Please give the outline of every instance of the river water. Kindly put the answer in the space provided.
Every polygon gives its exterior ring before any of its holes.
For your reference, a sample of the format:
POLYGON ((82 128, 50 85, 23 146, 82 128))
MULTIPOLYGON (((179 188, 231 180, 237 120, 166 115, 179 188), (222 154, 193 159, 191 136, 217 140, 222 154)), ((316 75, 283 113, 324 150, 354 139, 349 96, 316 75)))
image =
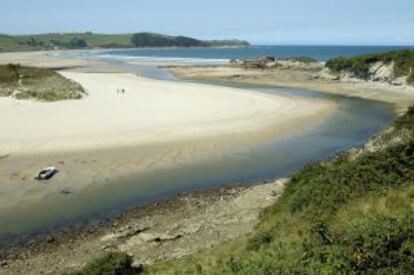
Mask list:
MULTIPOLYGON (((286 176, 310 162, 328 158, 341 151, 361 144, 378 131, 393 119, 392 107, 388 104, 370 100, 319 93, 300 89, 241 84, 213 83, 217 85, 228 85, 263 93, 287 94, 299 97, 314 97, 333 101, 338 104, 338 108, 326 118, 318 123, 302 129, 282 138, 276 138, 249 148, 240 149, 230 154, 225 154, 220 157, 141 174, 137 174, 103 185, 98 184, 88 187, 84 191, 64 196, 46 198, 29 209, 18 209, 0 218, 0 246, 9 244, 13 241, 39 233, 63 228, 73 225, 110 217, 124 210, 180 193, 236 184, 250 185, 277 178, 286 176)), ((171 74, 153 66, 128 65, 117 59, 110 61, 132 72, 140 72, 146 76, 169 81, 178 81, 171 74)))

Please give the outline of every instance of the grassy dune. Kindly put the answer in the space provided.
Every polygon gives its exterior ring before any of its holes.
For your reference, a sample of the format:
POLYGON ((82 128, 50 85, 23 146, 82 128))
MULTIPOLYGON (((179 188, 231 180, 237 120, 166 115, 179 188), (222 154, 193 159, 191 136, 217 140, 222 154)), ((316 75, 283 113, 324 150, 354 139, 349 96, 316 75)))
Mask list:
POLYGON ((83 88, 78 84, 66 78, 54 71, 42 68, 26 67, 14 64, 10 64, 6 65, 0 65, 0 96, 11 96, 20 99, 33 99, 41 101, 55 101, 69 99, 80 99, 85 92, 83 88))
POLYGON ((382 62, 386 64, 393 62, 394 64, 394 73, 395 77, 408 76, 407 83, 414 85, 414 51, 408 50, 402 51, 395 51, 383 53, 379 53, 363 55, 347 58, 335 58, 328 61, 326 65, 331 71, 335 73, 339 73, 345 71, 351 72, 356 76, 360 78, 365 79, 368 77, 370 68, 371 65, 377 62, 382 62))

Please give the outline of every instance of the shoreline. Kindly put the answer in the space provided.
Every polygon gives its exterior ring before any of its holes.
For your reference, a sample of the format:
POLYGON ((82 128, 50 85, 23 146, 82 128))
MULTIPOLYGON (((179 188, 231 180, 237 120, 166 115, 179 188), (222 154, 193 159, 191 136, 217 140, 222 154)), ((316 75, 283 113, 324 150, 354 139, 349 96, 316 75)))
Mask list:
POLYGON ((255 69, 244 69, 228 65, 222 65, 202 66, 194 65, 168 66, 159 66, 179 77, 187 80, 228 81, 226 82, 266 85, 293 88, 297 88, 335 95, 350 96, 366 99, 370 99, 393 104, 397 115, 403 114, 410 105, 414 104, 414 87, 408 86, 395 86, 385 83, 369 81, 336 80, 316 79, 315 74, 311 71, 292 69, 269 69, 265 70, 255 69))
POLYGON ((262 182, 251 186, 236 185, 182 193, 171 197, 158 199, 154 202, 117 213, 113 218, 78 224, 64 230, 57 230, 45 232, 13 244, 0 250, 0 274, 7 274, 36 274, 43 272, 55 274, 79 269, 91 259, 110 251, 122 250, 132 255, 138 241, 140 250, 150 250, 151 253, 137 254, 143 256, 135 261, 136 265, 148 264, 154 261, 179 258, 185 255, 191 254, 245 234, 251 231, 259 217, 260 210, 270 205, 279 197, 283 189, 286 179, 280 179, 275 181, 262 182), (188 249, 182 250, 183 242, 192 247, 188 249), (159 246, 168 251, 159 251, 159 246), (194 245, 195 237, 199 242, 194 245), (211 225, 211 219, 217 220, 211 225))
MULTIPOLYGON (((271 192, 266 194, 260 198, 266 202, 275 201, 267 198, 270 197, 276 199, 280 193, 282 189, 277 189, 280 190, 274 193, 273 187, 280 186, 281 182, 276 182, 271 185, 262 185, 251 187, 237 187, 238 191, 231 193, 234 191, 228 191, 235 187, 229 187, 229 189, 222 188, 216 190, 223 190, 221 191, 212 191, 206 190, 198 192, 192 193, 186 196, 178 195, 164 201, 158 201, 154 203, 149 206, 142 206, 132 210, 126 213, 131 213, 135 211, 141 212, 140 211, 144 212, 150 208, 155 208, 154 212, 159 211, 175 210, 171 207, 170 203, 181 200, 185 201, 194 196, 197 198, 196 203, 192 208, 197 209, 197 213, 204 212, 208 204, 209 204, 213 201, 221 201, 223 197, 227 196, 231 198, 235 193, 240 194, 247 190, 249 190, 254 194, 260 193, 261 188, 265 189, 269 187, 271 192), (200 203, 205 206, 200 207, 197 202, 204 199, 209 203, 200 203), (166 207, 165 210, 162 206, 165 202, 166 207), (226 192, 224 196, 222 192, 226 192)), ((40 243, 31 248, 23 248, 22 252, 18 252, 18 255, 24 255, 22 260, 21 257, 23 256, 18 256, 14 258, 14 255, 10 261, 10 259, 2 260, 6 262, 6 268, 5 270, 10 272, 18 270, 19 263, 20 265, 22 261, 31 261, 32 266, 41 266, 44 260, 44 257, 49 254, 49 251, 46 253, 43 252, 50 249, 56 245, 58 246, 63 245, 62 253, 68 253, 68 249, 67 245, 71 246, 76 247, 77 241, 83 242, 81 235, 78 240, 74 240, 74 238, 65 239, 61 243, 55 239, 60 237, 52 237, 52 240, 48 237, 40 241, 40 243)), ((110 241, 114 234, 129 234, 128 232, 136 232, 129 235, 128 238, 132 240, 132 243, 137 244, 137 240, 140 244, 143 243, 148 242, 145 238, 149 238, 150 239, 149 243, 153 246, 155 239, 160 239, 162 241, 155 241, 155 248, 159 245, 165 245, 162 243, 173 243, 170 241, 175 241, 180 242, 182 236, 171 234, 159 233, 158 235, 151 239, 151 236, 146 235, 146 228, 137 226, 139 227, 123 228, 126 224, 120 224, 122 225, 110 226, 109 228, 105 226, 104 230, 112 230, 112 237, 107 237, 110 241), (136 237, 141 234, 141 236, 139 239, 136 239, 136 237), (145 233, 144 235, 141 233, 145 233)), ((198 250, 197 249, 193 251, 172 251, 167 257, 162 255, 158 255, 155 259, 159 260, 163 260, 168 259, 172 257, 180 257, 182 256, 198 250)), ((113 249, 112 245, 103 247, 101 246, 95 246, 95 248, 99 248, 99 253, 109 250, 113 249)), ((80 267, 78 260, 78 265, 74 265, 73 263, 64 263, 65 269, 70 268, 76 269, 80 267)), ((87 238, 91 237, 93 240, 97 236, 96 232, 92 232, 87 238)), ((139 259, 137 263, 139 264, 148 263, 148 261, 143 260, 139 259)), ((79 233, 87 231, 86 235, 90 233, 88 229, 84 228, 79 231, 79 233)), ((261 211, 254 207, 253 213, 254 212, 256 216, 261 211)), ((156 216, 156 214, 151 212, 147 215, 150 217, 156 216)), ((50 255, 48 257, 54 264, 58 263, 53 259, 50 259, 50 255)), ((67 258, 74 257, 74 255, 69 255, 65 254, 67 258)), ((190 234, 195 234, 193 229, 189 230, 190 234)), ((249 229, 240 233, 245 234, 249 232, 249 229)), ((136 220, 136 218, 131 218, 130 222, 136 220)), ((210 243, 205 247, 210 247, 210 245, 215 245, 210 243)), ((78 232, 72 232, 72 234, 77 235, 78 232)), ((62 267, 63 263, 59 265, 59 269, 62 267)), ((235 233, 232 231, 232 235, 234 238, 235 233)), ((81 262, 87 262, 83 258, 81 262)), ((249 222, 251 227, 251 224, 254 219, 249 222)), ((52 265, 48 267, 52 269, 52 265)), ((85 255, 91 256, 88 254, 82 254, 85 255)), ((121 217, 124 214, 120 214, 121 217)), ((225 228, 228 225, 224 225, 225 228)), ((222 206, 220 204, 220 209, 222 206)), ((46 269, 41 270, 47 270, 47 266, 46 269)), ((127 216, 130 214, 126 214, 127 216)), ((175 219, 177 218, 175 215, 175 219)), ((105 235, 108 236, 109 234, 105 235)))
POLYGON ((0 126, 9 130, 0 134, 3 141, 0 147, 1 155, 8 156, 1 160, 2 170, 0 190, 9 195, 0 198, 0 215, 31 209, 30 205, 49 197, 57 199, 61 192, 80 192, 87 187, 142 173, 148 173, 167 168, 222 157, 244 148, 248 148, 272 139, 285 137, 305 126, 315 124, 329 115, 337 107, 334 103, 323 100, 264 94, 238 89, 202 84, 170 82, 139 78, 131 74, 117 73, 84 73, 63 71, 63 75, 78 82, 86 88, 88 95, 84 99, 49 103, 16 100, 9 98, 0 98, 0 113, 4 119, 0 126), (56 165, 61 172, 46 185, 40 185, 32 178, 40 168, 56 165), (117 87, 124 87, 127 91, 125 95, 116 94, 117 87))

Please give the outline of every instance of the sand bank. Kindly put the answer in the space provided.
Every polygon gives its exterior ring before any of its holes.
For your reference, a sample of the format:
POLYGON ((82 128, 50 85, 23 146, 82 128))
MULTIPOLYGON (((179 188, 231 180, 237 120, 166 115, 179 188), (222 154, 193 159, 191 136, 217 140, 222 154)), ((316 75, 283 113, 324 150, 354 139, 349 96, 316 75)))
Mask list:
POLYGON ((408 106, 414 104, 414 87, 408 86, 395 86, 384 83, 369 81, 343 81, 320 79, 314 77, 318 74, 312 71, 292 69, 271 69, 267 70, 253 69, 246 70, 242 68, 225 65, 220 66, 169 66, 165 68, 183 79, 222 80, 243 83, 249 83, 307 89, 326 93, 357 97, 381 101, 393 104, 397 113, 400 114, 404 113, 408 106))
MULTIPOLYGON (((18 207, 26 206, 48 195, 56 195, 65 190, 75 192, 90 185, 102 183, 122 177, 163 168, 197 162, 228 154, 237 149, 244 148, 291 133, 305 125, 316 123, 335 109, 335 104, 325 100, 272 95, 216 86, 151 80, 124 73, 86 73, 63 71, 63 75, 80 83, 89 94, 84 99, 49 103, 16 100, 11 98, 0 98, 0 127, 7 130, 0 133, 1 172, 0 177, 0 213, 18 207), (58 166, 60 172, 53 180, 53 184, 40 185, 33 178, 39 169, 51 165, 58 166), (121 88, 126 93, 118 93, 121 88)), ((49 57, 39 53, 28 53, 29 57, 20 57, 19 62, 26 65, 34 64, 37 56, 42 64, 65 67, 76 61, 52 58, 50 63, 45 62, 49 57)))

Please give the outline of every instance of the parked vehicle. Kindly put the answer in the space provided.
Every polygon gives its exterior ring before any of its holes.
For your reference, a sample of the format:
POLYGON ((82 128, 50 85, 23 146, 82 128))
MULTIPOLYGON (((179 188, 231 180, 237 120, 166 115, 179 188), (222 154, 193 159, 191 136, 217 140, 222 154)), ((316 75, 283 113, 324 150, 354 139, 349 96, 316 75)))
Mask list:
POLYGON ((36 178, 38 180, 47 180, 53 177, 58 171, 59 170, 54 167, 49 167, 42 169, 38 174, 36 178))

